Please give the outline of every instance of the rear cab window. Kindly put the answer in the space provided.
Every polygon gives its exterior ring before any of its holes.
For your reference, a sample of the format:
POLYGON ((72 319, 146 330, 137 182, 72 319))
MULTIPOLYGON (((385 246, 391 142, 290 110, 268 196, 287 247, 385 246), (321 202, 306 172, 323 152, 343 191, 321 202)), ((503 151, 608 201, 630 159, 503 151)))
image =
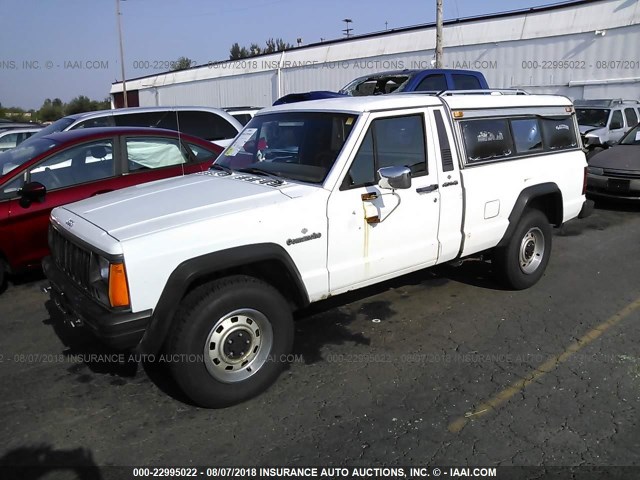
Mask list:
POLYGON ((483 118, 459 121, 461 128, 466 154, 466 164, 472 164, 511 159, 526 156, 579 148, 578 133, 572 116, 557 116, 553 117, 533 116, 515 116, 502 118, 483 118))
POLYGON ((479 80, 476 76, 465 74, 452 74, 454 89, 461 90, 466 90, 481 89, 482 87, 479 80))
POLYGON ((449 89, 447 83, 446 78, 444 74, 430 74, 425 77, 419 84, 416 88, 416 91, 441 91, 449 89))

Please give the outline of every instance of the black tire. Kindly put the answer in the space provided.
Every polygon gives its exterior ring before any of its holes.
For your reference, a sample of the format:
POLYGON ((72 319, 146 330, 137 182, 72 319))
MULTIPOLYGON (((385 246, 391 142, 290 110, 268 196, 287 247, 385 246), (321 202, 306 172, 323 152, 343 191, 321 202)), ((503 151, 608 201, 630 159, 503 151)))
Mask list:
POLYGON ((247 276, 232 276, 217 280, 196 289, 184 299, 176 315, 174 328, 168 341, 170 368, 172 375, 185 394, 201 407, 216 408, 237 404, 264 391, 276 380, 286 363, 286 358, 292 349, 294 332, 291 307, 277 290, 263 281, 247 276))
POLYGON ((539 210, 531 209, 524 212, 507 244, 503 247, 496 248, 492 260, 492 268, 494 273, 503 284, 509 288, 517 290, 527 289, 537 283, 544 273, 550 257, 552 244, 552 233, 548 218, 539 210))

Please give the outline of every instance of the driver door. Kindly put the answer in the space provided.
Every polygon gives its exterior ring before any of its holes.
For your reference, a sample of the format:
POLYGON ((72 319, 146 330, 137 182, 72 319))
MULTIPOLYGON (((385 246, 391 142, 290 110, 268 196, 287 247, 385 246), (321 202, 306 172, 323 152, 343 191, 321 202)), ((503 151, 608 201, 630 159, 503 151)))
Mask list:
POLYGON ((328 203, 329 236, 328 263, 331 294, 340 293, 435 264, 439 253, 438 230, 440 211, 440 197, 434 151, 432 142, 427 142, 428 120, 423 110, 414 110, 400 116, 381 113, 371 115, 364 135, 339 188, 334 189, 328 203), (393 191, 379 188, 377 169, 386 166, 408 166, 413 174, 411 188, 393 191))

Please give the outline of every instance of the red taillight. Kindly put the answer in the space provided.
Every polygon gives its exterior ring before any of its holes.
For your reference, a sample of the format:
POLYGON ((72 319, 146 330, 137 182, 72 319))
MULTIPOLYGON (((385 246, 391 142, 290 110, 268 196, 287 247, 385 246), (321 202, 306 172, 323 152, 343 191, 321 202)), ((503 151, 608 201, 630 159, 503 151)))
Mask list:
POLYGON ((582 194, 583 195, 587 194, 586 193, 587 183, 587 168, 589 167, 584 167, 583 185, 582 194))

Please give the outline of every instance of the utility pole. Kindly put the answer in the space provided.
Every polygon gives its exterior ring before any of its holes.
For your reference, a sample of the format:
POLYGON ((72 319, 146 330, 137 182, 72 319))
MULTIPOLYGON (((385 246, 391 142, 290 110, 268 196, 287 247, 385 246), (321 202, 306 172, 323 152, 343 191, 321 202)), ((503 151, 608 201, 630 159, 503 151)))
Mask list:
POLYGON ((436 25, 436 68, 443 68, 443 0, 437 0, 436 25))
POLYGON ((124 104, 124 108, 128 107, 128 103, 126 86, 125 71, 124 62, 123 45, 122 36, 121 19, 120 4, 120 0, 116 0, 116 10, 118 27, 119 43, 120 57, 121 69, 122 81, 124 104))
POLYGON ((342 20, 346 24, 346 28, 342 30, 345 34, 347 38, 350 38, 351 34, 351 32, 353 29, 348 26, 353 22, 352 19, 346 18, 342 20))

